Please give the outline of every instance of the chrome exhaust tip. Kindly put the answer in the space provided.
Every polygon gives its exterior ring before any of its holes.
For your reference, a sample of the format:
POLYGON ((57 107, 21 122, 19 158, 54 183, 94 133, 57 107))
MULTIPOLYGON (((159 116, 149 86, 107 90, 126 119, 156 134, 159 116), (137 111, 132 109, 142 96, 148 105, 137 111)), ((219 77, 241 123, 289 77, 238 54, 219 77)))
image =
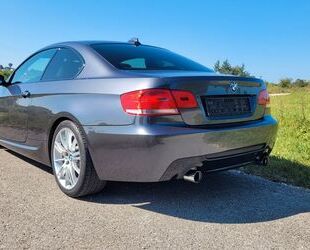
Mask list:
POLYGON ((200 182, 202 178, 202 172, 200 171, 195 170, 191 170, 183 176, 183 178, 186 182, 187 181, 197 184, 200 183, 200 182))
POLYGON ((258 163, 260 165, 265 166, 269 165, 270 159, 268 154, 264 154, 259 158, 258 163))
POLYGON ((265 166, 269 165, 270 159, 269 161, 269 156, 267 155, 264 157, 263 158, 261 161, 261 163, 264 167, 265 166))

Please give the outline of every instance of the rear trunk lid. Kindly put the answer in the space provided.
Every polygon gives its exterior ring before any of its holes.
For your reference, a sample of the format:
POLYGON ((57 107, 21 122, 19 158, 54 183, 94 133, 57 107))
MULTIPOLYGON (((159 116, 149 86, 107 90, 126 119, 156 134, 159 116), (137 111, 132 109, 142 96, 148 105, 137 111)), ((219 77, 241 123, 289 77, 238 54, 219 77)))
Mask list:
MULTIPOLYGON (((180 111, 183 121, 188 125, 196 126, 203 125, 222 124, 242 122, 257 120, 263 117, 266 108, 257 102, 259 91, 265 88, 265 84, 261 79, 240 77, 227 75, 221 75, 213 73, 189 72, 151 72, 150 76, 155 76, 159 78, 160 87, 173 89, 188 90, 194 94, 198 103, 198 107, 193 109, 184 109, 180 111)), ((144 76, 148 75, 146 72, 144 76)))
POLYGON ((199 107, 194 109, 186 109, 180 110, 181 115, 184 122, 189 125, 198 125, 217 124, 241 122, 257 120, 263 117, 265 110, 265 106, 258 105, 257 101, 258 95, 264 84, 261 80, 253 78, 244 78, 232 76, 193 76, 189 77, 180 77, 166 78, 165 81, 171 89, 180 89, 192 91, 196 97, 199 107))

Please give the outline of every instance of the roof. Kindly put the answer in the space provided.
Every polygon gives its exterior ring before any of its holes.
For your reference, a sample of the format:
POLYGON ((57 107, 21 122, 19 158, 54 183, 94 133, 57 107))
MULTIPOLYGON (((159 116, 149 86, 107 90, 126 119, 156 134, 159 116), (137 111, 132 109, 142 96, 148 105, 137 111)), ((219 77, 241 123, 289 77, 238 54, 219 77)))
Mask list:
POLYGON ((112 41, 98 40, 86 40, 84 41, 71 41, 61 42, 50 45, 50 46, 67 45, 69 46, 73 44, 89 45, 94 44, 104 44, 102 43, 109 44, 133 44, 129 42, 112 41))

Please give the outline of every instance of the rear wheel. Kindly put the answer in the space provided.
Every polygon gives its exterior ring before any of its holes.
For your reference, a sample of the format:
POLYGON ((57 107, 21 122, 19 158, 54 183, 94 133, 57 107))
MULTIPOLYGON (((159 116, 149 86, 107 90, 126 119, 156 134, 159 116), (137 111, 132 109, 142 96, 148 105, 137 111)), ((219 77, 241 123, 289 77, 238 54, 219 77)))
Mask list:
POLYGON ((66 194, 72 197, 78 197, 99 192, 104 188, 106 182, 99 179, 93 166, 88 150, 87 144, 85 138, 81 129, 74 123, 72 121, 66 120, 59 124, 54 133, 51 150, 51 157, 52 165, 56 181, 61 190, 66 194))

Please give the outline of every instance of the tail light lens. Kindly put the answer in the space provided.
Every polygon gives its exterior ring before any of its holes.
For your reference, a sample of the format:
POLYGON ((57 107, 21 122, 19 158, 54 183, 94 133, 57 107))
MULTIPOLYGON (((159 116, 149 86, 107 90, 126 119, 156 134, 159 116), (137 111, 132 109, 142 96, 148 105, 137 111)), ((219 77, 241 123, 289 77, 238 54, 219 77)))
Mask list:
POLYGON ((190 108, 194 108, 198 106, 197 102, 194 95, 189 91, 176 90, 162 89, 146 89, 144 90, 140 90, 127 93, 121 95, 121 103, 123 108, 126 113, 136 115, 154 116, 159 115, 174 115, 179 114, 179 109, 190 108))
POLYGON ((270 102, 270 97, 268 92, 265 88, 264 90, 260 91, 258 98, 258 104, 266 106, 269 106, 270 102))
POLYGON ((198 107, 198 105, 195 97, 192 92, 188 91, 176 90, 171 90, 173 96, 176 102, 177 108, 183 109, 190 108, 194 108, 198 107))

